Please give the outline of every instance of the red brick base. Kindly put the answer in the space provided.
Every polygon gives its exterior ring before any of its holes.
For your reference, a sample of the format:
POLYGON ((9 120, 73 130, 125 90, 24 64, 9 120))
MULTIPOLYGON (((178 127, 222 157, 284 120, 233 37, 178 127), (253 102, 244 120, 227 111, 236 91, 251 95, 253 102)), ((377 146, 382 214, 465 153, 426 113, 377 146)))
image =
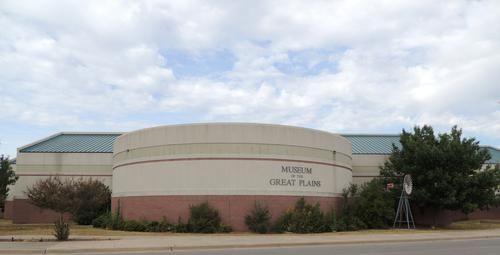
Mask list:
MULTIPOLYGON (((274 221, 277 218, 288 209, 293 207, 297 200, 302 197, 296 196, 278 196, 224 195, 202 195, 198 196, 149 196, 112 198, 112 207, 114 212, 120 203, 120 209, 124 219, 135 219, 160 220, 165 216, 171 223, 177 223, 179 216, 185 224, 189 216, 189 206, 207 202, 218 210, 223 222, 232 226, 234 231, 246 231, 247 228, 244 222, 245 216, 253 209, 255 202, 258 202, 267 205, 274 221)), ((307 203, 314 203, 319 202, 323 210, 327 211, 333 208, 337 210, 341 203, 342 198, 322 197, 306 197, 307 203)))
POLYGON ((4 208, 4 216, 3 214, 4 219, 12 219, 13 206, 13 202, 11 201, 5 201, 4 208))
MULTIPOLYGON (((46 209, 42 209, 31 204, 28 199, 13 199, 11 207, 12 209, 10 215, 13 223, 18 224, 28 224, 47 223, 51 223, 55 222, 58 218, 59 214, 54 211, 46 209)), ((71 216, 69 213, 64 215, 65 220, 70 220, 71 216)))
POLYGON ((486 219, 500 219, 500 208, 494 208, 487 210, 478 210, 471 213, 467 215, 459 211, 442 210, 430 209, 420 210, 417 208, 413 210, 416 224, 424 226, 446 226, 450 224, 455 221, 463 220, 486 219))

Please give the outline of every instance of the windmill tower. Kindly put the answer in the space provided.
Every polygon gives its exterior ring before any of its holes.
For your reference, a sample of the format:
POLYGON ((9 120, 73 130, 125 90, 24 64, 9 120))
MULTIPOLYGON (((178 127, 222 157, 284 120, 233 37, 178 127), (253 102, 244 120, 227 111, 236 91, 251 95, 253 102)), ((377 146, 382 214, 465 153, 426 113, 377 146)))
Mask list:
POLYGON ((395 229, 397 224, 399 228, 406 225, 407 229, 416 229, 408 197, 411 195, 413 188, 412 176, 408 174, 403 177, 403 186, 400 197, 393 225, 395 229))

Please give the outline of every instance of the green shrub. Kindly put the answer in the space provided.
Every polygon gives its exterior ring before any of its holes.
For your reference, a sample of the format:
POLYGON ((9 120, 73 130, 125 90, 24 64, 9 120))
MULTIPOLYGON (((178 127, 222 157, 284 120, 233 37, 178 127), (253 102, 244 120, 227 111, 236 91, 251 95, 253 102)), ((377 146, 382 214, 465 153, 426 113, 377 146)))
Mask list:
POLYGON ((104 229, 111 225, 111 215, 109 212, 102 214, 91 222, 94 228, 104 228, 104 229))
POLYGON ((148 232, 168 232, 173 230, 173 228, 172 224, 169 223, 165 217, 160 222, 156 221, 145 221, 147 220, 142 221, 142 222, 145 227, 145 231, 148 232))
POLYGON ((116 211, 111 215, 110 224, 109 223, 106 227, 107 229, 118 230, 122 230, 123 228, 124 221, 122 216, 121 213, 121 206, 119 200, 118 202, 118 206, 116 211))
POLYGON ((342 213, 341 214, 337 221, 337 231, 351 231, 366 228, 366 225, 355 215, 355 211, 356 201, 353 199, 357 196, 358 192, 358 186, 353 184, 348 187, 343 189, 342 195, 343 199, 342 213))
POLYGON ((162 221, 159 222, 157 227, 158 231, 156 232, 167 232, 172 231, 173 226, 168 221, 166 217, 163 217, 162 221))
POLYGON ((217 210, 213 208, 206 202, 201 204, 192 206, 190 208, 190 217, 188 221, 188 231, 196 233, 213 233, 220 232, 221 223, 221 219, 217 210))
POLYGON ((142 222, 141 222, 134 220, 127 220, 123 222, 122 227, 123 228, 119 230, 129 231, 142 232, 146 231, 146 225, 142 222))
POLYGON ((325 216, 321 211, 319 203, 314 204, 316 205, 307 204, 304 198, 302 198, 297 201, 295 206, 293 209, 289 210, 282 216, 278 220, 278 224, 273 228, 278 232, 283 232, 285 231, 297 233, 314 233, 327 232, 332 231, 326 223, 325 216))
POLYGON ((366 226, 363 221, 362 221, 358 218, 355 216, 347 216, 343 215, 338 219, 337 224, 337 231, 354 231, 364 229, 366 228, 366 226))
POLYGON ((300 198, 297 202, 290 218, 289 227, 289 231, 297 233, 311 233, 326 232, 328 231, 325 225, 324 214, 321 212, 319 203, 314 204, 316 205, 307 204, 304 198, 300 198))
POLYGON ((389 228, 393 222, 395 216, 394 207, 394 198, 391 192, 385 192, 385 181, 381 179, 374 179, 371 181, 366 183, 362 186, 358 196, 356 197, 355 206, 355 216, 366 225, 366 228, 389 228))
POLYGON ((287 231, 288 231, 288 229, 287 225, 291 214, 287 211, 276 220, 274 224, 272 224, 271 229, 272 232, 277 233, 283 233, 287 231))
POLYGON ((227 224, 221 224, 221 226, 219 230, 219 232, 224 233, 229 233, 233 231, 232 226, 231 226, 227 224))
POLYGON ((188 224, 183 223, 181 217, 179 217, 178 220, 177 224, 173 226, 173 232, 180 233, 185 233, 189 232, 189 229, 188 224))
POLYGON ((70 228, 69 224, 64 222, 63 217, 64 216, 60 216, 58 220, 55 222, 54 229, 54 235, 58 241, 64 241, 68 240, 70 232, 70 228))
POLYGON ((75 182, 74 197, 75 206, 74 211, 72 211, 73 220, 77 223, 81 225, 90 225, 94 219, 105 212, 110 210, 111 204, 111 190, 104 184, 98 180, 90 179, 86 180, 82 180, 75 182))
POLYGON ((326 215, 325 213, 324 221, 325 227, 326 225, 326 230, 333 232, 337 231, 337 219, 335 210, 332 208, 326 215))
POLYGON ((259 203, 255 203, 254 207, 250 213, 250 214, 246 216, 245 221, 245 222, 248 227, 250 231, 263 234, 263 233, 267 233, 270 231, 271 227, 271 216, 267 207, 260 204, 259 203))

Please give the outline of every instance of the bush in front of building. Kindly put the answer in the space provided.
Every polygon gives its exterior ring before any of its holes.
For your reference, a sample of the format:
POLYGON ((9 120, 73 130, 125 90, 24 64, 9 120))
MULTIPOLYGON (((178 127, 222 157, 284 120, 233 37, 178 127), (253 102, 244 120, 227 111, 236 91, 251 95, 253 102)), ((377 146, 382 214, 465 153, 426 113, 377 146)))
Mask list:
POLYGON ((270 232, 271 228, 271 216, 268 207, 257 202, 256 202, 253 209, 251 211, 245 218, 245 222, 247 226, 250 231, 263 234, 266 233, 270 232))
POLYGON ((100 228, 107 229, 110 224, 112 215, 108 212, 102 214, 92 221, 92 226, 95 228, 100 228))
POLYGON ((145 226, 146 232, 169 232, 173 230, 173 225, 169 223, 165 216, 162 220, 163 221, 145 221, 147 220, 142 221, 145 226))
POLYGON ((123 222, 123 225, 121 229, 119 230, 127 231, 142 232, 146 232, 147 229, 146 224, 147 224, 146 222, 142 222, 135 220, 127 220, 123 222))
POLYGON ((208 203, 201 203, 203 204, 195 205, 190 207, 190 215, 188 223, 183 223, 180 217, 178 223, 174 225, 169 223, 165 216, 161 222, 156 221, 140 220, 124 220, 121 214, 120 205, 114 213, 105 213, 93 220, 92 224, 94 227, 113 230, 134 231, 139 232, 170 232, 170 231, 178 233, 227 233, 232 232, 232 227, 226 224, 222 224, 221 219, 217 210, 208 205, 208 203))
POLYGON ((359 189, 357 185, 352 184, 348 187, 343 189, 342 196, 343 202, 340 216, 337 221, 336 231, 353 231, 362 229, 366 228, 365 223, 358 218, 356 214, 357 208, 356 210, 357 201, 354 199, 357 197, 359 189))
POLYGON ((121 213, 115 212, 114 214, 106 213, 101 215, 95 219, 92 223, 93 227, 114 230, 130 231, 141 232, 169 232, 175 230, 174 225, 170 224, 164 216, 163 221, 133 220, 123 220, 121 213))
POLYGON ((365 227, 371 229, 382 229, 391 227, 395 216, 394 205, 395 200, 392 192, 386 191, 385 187, 386 185, 385 180, 376 178, 362 185, 355 202, 355 215, 360 221, 364 223, 365 227))
POLYGON ((188 221, 188 228, 189 232, 198 233, 211 233, 222 232, 221 223, 221 219, 219 213, 216 209, 211 207, 207 202, 205 202, 198 205, 194 205, 190 207, 190 217, 188 221))
POLYGON ((74 196, 76 205, 74 211, 72 212, 73 220, 77 223, 81 225, 88 225, 92 224, 92 221, 100 215, 110 210, 111 204, 111 190, 103 183, 97 180, 93 179, 88 179, 86 180, 81 180, 76 182, 75 192, 74 196))
POLYGON ((294 208, 288 210, 278 219, 273 228, 274 231, 280 233, 284 232, 303 233, 315 233, 328 232, 332 231, 332 228, 330 220, 331 220, 331 216, 325 218, 325 214, 321 212, 319 202, 314 205, 306 203, 305 199, 301 197, 296 203, 294 208))

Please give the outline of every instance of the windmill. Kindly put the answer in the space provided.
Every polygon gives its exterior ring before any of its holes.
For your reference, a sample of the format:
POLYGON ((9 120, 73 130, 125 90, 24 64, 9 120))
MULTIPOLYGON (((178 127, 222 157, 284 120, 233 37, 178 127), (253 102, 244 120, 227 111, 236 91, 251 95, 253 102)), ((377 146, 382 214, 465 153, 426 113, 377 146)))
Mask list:
POLYGON ((402 228, 400 227, 406 225, 408 229, 416 229, 408 197, 411 195, 413 188, 412 176, 408 174, 403 177, 403 186, 396 213, 393 225, 393 228, 396 228, 396 224, 398 224, 398 228, 402 228))

